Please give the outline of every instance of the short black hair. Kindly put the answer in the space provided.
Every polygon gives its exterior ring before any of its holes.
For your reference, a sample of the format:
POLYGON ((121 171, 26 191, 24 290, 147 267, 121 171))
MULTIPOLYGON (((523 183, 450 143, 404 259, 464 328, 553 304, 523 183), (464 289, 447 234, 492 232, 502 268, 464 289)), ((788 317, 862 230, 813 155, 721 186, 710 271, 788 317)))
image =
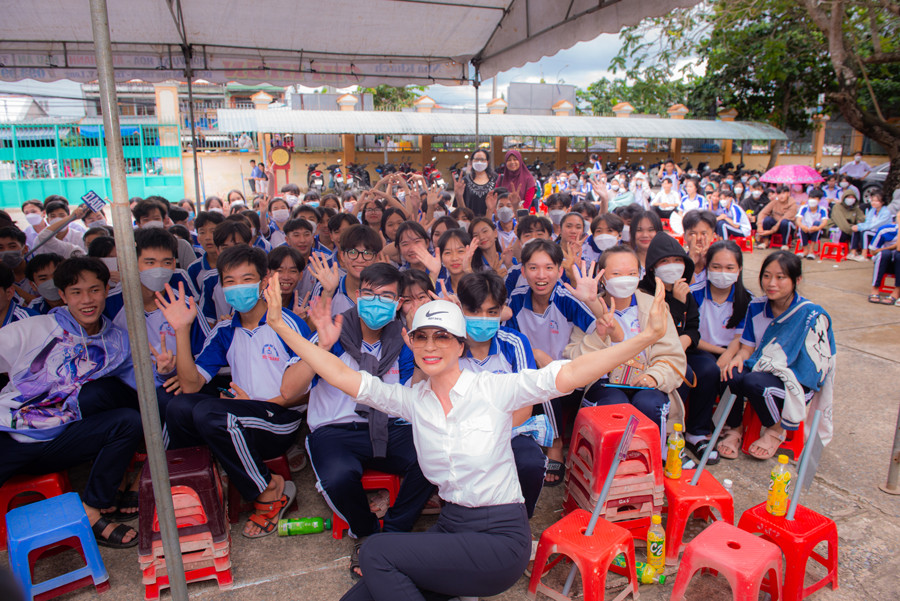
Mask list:
POLYGON ((189 212, 186 210, 176 205, 168 205, 168 215, 170 219, 174 222, 185 221, 189 218, 189 212))
POLYGON ((715 213, 707 210, 693 210, 687 212, 683 217, 682 223, 684 231, 686 232, 693 229, 702 222, 707 224, 714 231, 716 230, 717 220, 715 213))
POLYGON ((224 249, 219 255, 216 266, 221 282, 224 276, 225 271, 235 266, 247 263, 255 267, 259 275, 261 280, 266 277, 268 270, 266 253, 261 249, 244 244, 240 244, 224 249))
POLYGON ((809 192, 808 197, 813 198, 820 199, 824 197, 824 191, 818 188, 814 188, 809 192))
POLYGON ((260 225, 260 221, 259 214, 255 211, 251 209, 246 209, 238 214, 246 219, 251 223, 251 227, 256 229, 259 233, 260 225))
POLYGON ((298 270, 302 272, 306 266, 306 260, 301 253, 294 248, 286 245, 275 247, 268 255, 268 268, 273 271, 277 270, 281 265, 286 257, 290 257, 294 262, 298 270))
POLYGON ((528 215, 517 221, 516 234, 519 239, 525 234, 529 233, 536 229, 542 229, 549 235, 553 235, 553 229, 552 222, 545 217, 537 215, 528 215))
POLYGON ((363 269, 360 275, 360 289, 366 284, 372 287, 381 287, 396 284, 397 288, 398 296, 401 291, 401 284, 403 276, 399 269, 390 263, 375 263, 363 269))
POLYGON ((403 278, 400 291, 402 294, 412 286, 417 285, 421 287, 426 292, 435 292, 434 284, 426 272, 418 269, 409 269, 402 272, 403 278))
POLYGON ((44 208, 44 204, 42 201, 35 199, 31 199, 22 203, 21 208, 24 212, 25 207, 32 205, 36 207, 43 212, 44 208))
POLYGON ((47 204, 53 202, 60 202, 64 204, 68 207, 69 203, 68 199, 61 195, 56 194, 52 194, 47 196, 44 200, 44 206, 46 207, 47 204))
POLYGON ((306 219, 300 218, 292 218, 283 225, 282 230, 285 235, 299 229, 303 229, 314 233, 314 227, 306 219))
POLYGON ((186 226, 180 224, 176 224, 168 227, 168 232, 179 238, 183 239, 188 242, 192 243, 191 233, 186 226))
POLYGON ((178 242, 172 233, 161 228, 150 228, 146 229, 140 229, 134 232, 134 236, 136 248, 136 254, 139 259, 144 249, 158 249, 171 252, 173 257, 177 257, 178 253, 178 242))
POLYGON ((640 264, 636 251, 629 245, 616 245, 604 251, 598 259, 596 264, 595 269, 598 272, 604 269, 607 261, 610 256, 617 254, 628 254, 634 257, 639 266, 640 264))
POLYGON ((65 260, 63 257, 55 253, 42 253, 34 256, 27 264, 25 270, 25 275, 28 280, 34 281, 34 277, 35 273, 44 269, 50 265, 57 265, 65 260))
POLYGON ((213 224, 217 225, 222 223, 226 220, 223 214, 206 211, 201 211, 195 216, 194 222, 195 230, 198 230, 209 224, 213 224))
POLYGON ((572 199, 571 195, 565 192, 550 194, 544 202, 548 209, 553 205, 560 205, 568 209, 572 203, 572 199))
POLYGON ((790 187, 788 186, 783 184, 779 184, 776 188, 776 193, 779 193, 790 192, 790 187))
POLYGON ((298 185, 294 183, 287 183, 279 190, 283 193, 287 192, 299 196, 300 192, 300 189, 298 185))
POLYGON ((16 227, 12 226, 7 226, 3 227, 0 227, 0 238, 9 238, 15 240, 24 246, 26 244, 27 238, 25 234, 21 230, 16 227))
POLYGON ((329 219, 327 225, 328 229, 332 232, 337 232, 341 227, 344 222, 351 226, 360 224, 360 223, 356 216, 348 213, 338 213, 329 219))
POLYGON ((471 244, 471 238, 467 232, 460 228, 453 228, 445 231, 441 236, 438 242, 438 248, 441 254, 443 253, 450 240, 456 239, 464 246, 471 244))
POLYGON ((354 225, 346 230, 341 237, 339 245, 341 251, 348 251, 362 244, 366 249, 378 254, 383 248, 383 241, 380 234, 367 225, 354 225))
POLYGON ((592 220, 590 229, 592 233, 595 232, 600 223, 605 223, 608 228, 620 234, 624 231, 624 222, 620 217, 613 213, 608 213, 597 216, 592 220))
POLYGON ((7 290, 16 283, 15 275, 12 269, 5 264, 0 262, 0 289, 7 290))
POLYGON ((160 216, 164 219, 167 213, 167 205, 153 198, 145 198, 137 203, 132 210, 132 212, 135 222, 138 222, 145 217, 149 216, 152 211, 157 210, 160 212, 160 216))
POLYGON ((93 226, 84 231, 82 235, 82 240, 86 240, 89 236, 98 235, 106 237, 114 237, 112 228, 108 226, 93 226))
POLYGON ((100 236, 92 240, 87 249, 87 255, 90 257, 105 258, 109 256, 112 251, 116 248, 115 241, 111 236, 100 236))
POLYGON ((586 202, 582 201, 575 204, 571 207, 571 212, 580 213, 587 213, 591 219, 595 218, 598 214, 598 210, 596 206, 590 202, 586 202))
POLYGON ((522 251, 522 265, 526 265, 537 252, 545 252, 551 259, 554 264, 558 266, 562 265, 564 258, 564 254, 559 245, 549 240, 537 238, 529 241, 525 245, 522 251))
POLYGON ((83 272, 89 272, 94 274, 104 285, 108 284, 110 276, 109 270, 105 264, 97 258, 93 257, 79 256, 66 259, 57 265, 53 277, 54 284, 58 290, 64 292, 69 287, 77 283, 81 279, 83 272))
POLYGON ((45 212, 49 214, 54 211, 61 209, 64 210, 67 215, 70 214, 70 208, 67 202, 63 200, 53 200, 45 203, 45 212))
POLYGON ((250 228, 244 220, 237 221, 235 220, 226 220, 217 225, 213 233, 213 241, 216 247, 222 247, 233 236, 236 242, 240 244, 242 242, 248 244, 252 241, 251 231, 250 228))
POLYGON ((506 304, 507 292, 503 279, 497 274, 493 272, 477 272, 464 275, 458 283, 457 295, 464 309, 473 312, 478 311, 487 298, 492 298, 501 308, 506 304))
POLYGON ((405 221, 399 226, 395 236, 395 242, 399 244, 399 242, 403 234, 410 231, 417 237, 428 242, 428 235, 423 226, 419 223, 415 221, 405 221))
POLYGON ((312 213, 315 222, 318 223, 321 221, 321 213, 317 207, 313 207, 308 205, 296 205, 292 212, 292 218, 298 218, 301 213, 312 213))

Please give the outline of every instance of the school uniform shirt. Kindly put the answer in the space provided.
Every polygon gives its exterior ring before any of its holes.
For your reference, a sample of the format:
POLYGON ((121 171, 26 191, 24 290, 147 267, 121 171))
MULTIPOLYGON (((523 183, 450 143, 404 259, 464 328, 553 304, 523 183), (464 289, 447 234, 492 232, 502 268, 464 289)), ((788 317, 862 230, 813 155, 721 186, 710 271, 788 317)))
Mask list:
MULTIPOLYGON (((202 256, 188 266, 187 271, 195 290, 199 293, 203 288, 203 281, 213 273, 218 278, 218 273, 215 267, 209 263, 208 255, 205 251, 202 256)), ((196 297, 199 301, 199 296, 196 297)))
POLYGON ((46 300, 42 297, 38 296, 27 305, 27 309, 31 311, 36 315, 46 315, 52 308, 46 300))
POLYGON ((272 249, 272 244, 261 235, 258 235, 256 239, 253 244, 254 247, 262 249, 267 255, 272 249))
MULTIPOLYGON (((765 295, 751 300, 748 307, 740 342, 745 345, 756 348, 766 329, 774 319, 774 317, 769 300, 765 295)), ((797 304, 805 299, 795 292, 794 296, 787 310, 788 311, 797 304)))
POLYGON ((721 347, 727 347, 733 340, 738 331, 743 330, 745 321, 743 317, 735 328, 727 328, 726 326, 733 314, 734 286, 730 290, 727 299, 721 304, 713 301, 710 288, 707 284, 703 289, 692 293, 699 306, 700 318, 700 335, 702 340, 721 347))
MULTIPOLYGON (((27 293, 33 295, 38 295, 38 292, 36 288, 28 278, 24 277, 23 279, 15 282, 17 286, 27 293)), ((18 293, 15 294, 18 296, 18 293)))
POLYGON ((269 241, 272 247, 277 247, 286 244, 286 239, 285 235, 275 222, 271 221, 269 224, 269 241))
POLYGON ((547 309, 540 315, 534 312, 530 287, 517 289, 510 296, 509 305, 514 315, 504 325, 522 333, 532 342, 532 346, 546 353, 553 359, 562 358, 562 353, 568 343, 572 332, 576 326, 587 334, 593 331, 595 324, 595 317, 588 307, 565 289, 561 282, 557 282, 550 296, 547 309))
MULTIPOLYGON (((732 202, 730 206, 726 209, 722 209, 722 213, 737 224, 740 231, 740 237, 750 236, 752 227, 748 217, 746 213, 736 202, 732 202)), ((726 222, 726 226, 731 227, 735 227, 726 222)), ((726 230, 726 235, 731 234, 726 230)))
MULTIPOLYGON (((231 367, 231 380, 254 400, 266 400, 279 396, 283 373, 295 354, 266 322, 266 314, 253 330, 242 327, 240 314, 236 314, 230 321, 219 322, 207 338, 195 362, 202 377, 208 382, 225 366, 231 367)), ((305 338, 310 339, 310 331, 305 322, 287 309, 282 309, 283 322, 305 338)))
POLYGON ((689 211, 694 210, 704 210, 708 207, 707 202, 704 196, 698 194, 692 199, 689 198, 687 194, 682 194, 681 198, 681 202, 676 210, 683 215, 689 211))
POLYGON ((220 317, 232 315, 234 311, 230 304, 226 301, 223 290, 217 272, 214 276, 210 275, 202 284, 203 287, 200 293, 199 309, 201 314, 210 322, 214 324, 220 317))
POLYGON ((672 211, 678 208, 681 203, 681 196, 674 184, 673 186, 668 194, 661 190, 654 196, 651 202, 651 206, 655 206, 662 210, 672 211))
POLYGON ((39 315, 39 313, 21 305, 16 299, 11 299, 8 309, 0 327, 35 316, 39 315))
MULTIPOLYGON (((368 419, 356 413, 357 401, 352 398, 317 375, 311 382, 307 418, 311 432, 322 426, 335 424, 360 423, 367 423, 368 419)), ((415 365, 413 352, 404 345, 398 357, 380 380, 388 384, 406 384, 411 378, 415 365)), ((331 352, 350 368, 359 371, 359 365, 351 355, 344 350, 339 341, 331 348, 331 352)), ((381 359, 382 345, 380 340, 373 344, 369 344, 363 341, 361 351, 381 359)), ((318 334, 313 334, 311 340, 314 344, 318 342, 318 334)), ((293 364, 301 360, 297 358, 289 362, 293 364)))
POLYGON ((822 208, 818 208, 811 210, 808 205, 802 207, 799 212, 798 217, 800 218, 801 224, 807 227, 813 227, 819 225, 829 218, 826 210, 822 208))
POLYGON ((484 360, 476 359, 469 350, 465 356, 459 359, 460 369, 469 369, 474 372, 488 371, 494 373, 514 373, 527 369, 536 369, 536 364, 530 342, 523 334, 507 327, 500 327, 497 334, 491 340, 488 355, 484 360))
POLYGON ((541 370, 528 369, 514 374, 475 373, 464 369, 448 395, 454 408, 446 415, 428 380, 409 387, 385 383, 365 372, 361 372, 361 383, 356 401, 402 418, 412 423, 417 457, 424 476, 438 487, 439 496, 446 501, 466 507, 481 507, 524 502, 519 483, 510 441, 512 428, 511 415, 514 411, 561 395, 556 386, 557 373, 567 361, 555 361, 541 370))
POLYGON ((689 286, 692 293, 701 291, 705 288, 707 281, 707 269, 695 271, 693 277, 693 281, 689 286))
MULTIPOLYGON (((343 313, 349 309, 356 306, 355 300, 350 298, 347 292, 346 283, 346 275, 341 275, 339 282, 338 287, 333 296, 331 306, 333 318, 343 313)), ((323 290, 321 283, 316 281, 311 298, 316 298, 321 297, 323 290)))

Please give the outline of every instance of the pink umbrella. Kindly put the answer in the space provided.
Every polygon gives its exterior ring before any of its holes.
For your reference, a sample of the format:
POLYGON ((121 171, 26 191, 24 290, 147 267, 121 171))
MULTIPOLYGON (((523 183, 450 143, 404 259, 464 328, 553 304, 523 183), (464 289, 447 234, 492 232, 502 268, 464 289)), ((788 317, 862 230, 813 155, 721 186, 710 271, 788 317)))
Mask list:
POLYGON ((788 185, 797 184, 813 184, 822 182, 824 179, 817 170, 811 167, 803 165, 783 165, 775 167, 764 174, 760 179, 763 182, 788 185))

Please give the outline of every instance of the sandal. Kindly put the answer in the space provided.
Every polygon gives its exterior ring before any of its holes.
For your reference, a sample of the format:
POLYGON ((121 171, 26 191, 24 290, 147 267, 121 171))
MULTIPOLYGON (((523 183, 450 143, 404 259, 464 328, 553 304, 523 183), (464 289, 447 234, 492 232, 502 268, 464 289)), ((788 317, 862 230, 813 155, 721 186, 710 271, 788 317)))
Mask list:
POLYGON ((880 295, 876 294, 870 294, 868 297, 868 302, 875 304, 879 304, 883 302, 882 298, 880 295))
POLYGON ((113 523, 105 517, 101 516, 91 527, 98 545, 111 548, 120 549, 135 547, 138 543, 137 532, 132 528, 124 524, 118 524, 109 534, 107 538, 103 536, 104 530, 113 523), (135 532, 135 536, 129 542, 122 542, 129 532, 135 532))
POLYGON ((734 428, 730 428, 722 434, 717 443, 716 449, 720 458, 731 460, 737 459, 741 444, 743 434, 734 428))
POLYGON ((781 444, 786 439, 786 432, 783 431, 780 436, 773 433, 771 429, 766 428, 761 435, 759 439, 751 444, 747 452, 747 454, 756 459, 763 460, 771 459, 778 451, 781 444), (767 448, 760 444, 767 440, 776 441, 773 447, 767 448), (753 449, 757 449, 756 453, 753 449))
POLYGON ((307 465, 307 458, 304 450, 302 446, 298 444, 295 444, 290 447, 286 454, 288 459, 290 473, 294 474, 303 470, 307 465))
POLYGON ((554 460, 548 460, 544 483, 544 486, 549 487, 554 487, 563 483, 566 469, 565 465, 561 462, 554 460), (553 475, 557 476, 557 480, 551 481, 546 480, 546 476, 550 476, 553 475))
POLYGON ((887 305, 894 305, 897 300, 891 296, 887 296, 885 297, 881 297, 879 301, 880 304, 887 305))
POLYGON ((353 550, 350 556, 350 565, 349 569, 352 577, 354 580, 358 580, 362 577, 361 572, 357 572, 360 568, 359 556, 361 548, 368 538, 367 536, 355 539, 353 550))
POLYGON ((277 524, 287 510, 288 506, 292 504, 297 492, 295 484, 290 480, 286 480, 284 486, 283 492, 281 496, 278 500, 266 503, 258 502, 254 502, 254 510, 261 513, 252 513, 248 519, 260 528, 261 532, 253 535, 249 535, 243 530, 242 535, 248 538, 254 539, 270 535, 276 530, 277 524))
MULTIPOLYGON (((685 441, 685 447, 696 458, 698 465, 703 455, 710 443, 710 439, 702 439, 695 444, 685 441)), ((719 455, 718 451, 714 449, 710 453, 706 464, 707 466, 716 465, 719 461, 719 455)))
POLYGON ((139 492, 129 490, 127 491, 120 491, 117 496, 117 510, 111 514, 103 516, 114 521, 125 522, 132 521, 138 517, 139 513, 137 509, 131 512, 124 512, 123 508, 139 508, 139 492))

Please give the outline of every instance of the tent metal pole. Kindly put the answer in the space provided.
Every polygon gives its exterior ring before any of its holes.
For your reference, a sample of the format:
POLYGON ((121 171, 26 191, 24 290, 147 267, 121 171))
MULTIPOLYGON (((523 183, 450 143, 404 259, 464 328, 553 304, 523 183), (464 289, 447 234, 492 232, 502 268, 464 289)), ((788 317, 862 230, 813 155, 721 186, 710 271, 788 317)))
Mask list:
POLYGON ((103 118, 105 130, 113 201, 111 208, 119 257, 119 264, 131 350, 135 372, 141 417, 163 545, 167 563, 172 598, 176 601, 187 601, 188 597, 161 428, 147 333, 129 204, 112 57, 107 4, 106 0, 90 0, 91 18, 103 118))
POLYGON ((476 78, 474 83, 475 89, 475 151, 477 151, 479 147, 480 139, 479 106, 479 83, 476 78))
POLYGON ((192 84, 193 75, 191 63, 192 57, 192 52, 185 43, 182 47, 185 63, 185 76, 187 80, 189 107, 189 117, 191 128, 191 143, 193 163, 195 190, 195 195, 197 206, 202 206, 204 199, 201 195, 201 190, 199 176, 197 149, 196 127, 194 115, 194 106, 192 84))

